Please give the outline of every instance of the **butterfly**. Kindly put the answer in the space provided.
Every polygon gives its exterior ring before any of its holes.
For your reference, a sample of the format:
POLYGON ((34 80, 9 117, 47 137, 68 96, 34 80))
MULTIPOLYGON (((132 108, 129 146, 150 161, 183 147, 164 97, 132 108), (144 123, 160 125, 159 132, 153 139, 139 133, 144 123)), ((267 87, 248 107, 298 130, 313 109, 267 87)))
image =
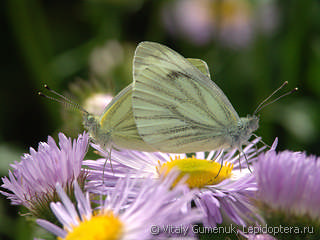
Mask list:
MULTIPOLYGON (((220 149, 231 149, 236 148, 242 152, 242 145, 246 144, 250 138, 259 127, 259 117, 254 114, 240 118, 223 91, 211 80, 207 64, 199 59, 193 62, 185 58, 173 50, 161 44, 153 42, 141 42, 136 49, 133 62, 133 77, 132 106, 134 118, 138 132, 143 141, 158 151, 173 153, 187 153, 220 149)), ((255 113, 262 109, 265 102, 287 83, 286 81, 282 86, 275 91, 257 107, 255 113)))
MULTIPOLYGON (((133 61, 133 82, 116 95, 106 107, 103 113, 99 116, 91 114, 82 107, 46 86, 46 88, 62 99, 62 101, 39 93, 41 95, 51 99, 78 108, 83 114, 83 126, 88 130, 93 141, 109 153, 113 149, 127 149, 150 152, 158 151, 172 153, 187 153, 225 148, 237 148, 241 151, 241 146, 245 144, 259 125, 259 119, 256 115, 240 118, 225 95, 220 89, 210 78, 209 69, 205 61, 199 59, 185 58, 171 49, 161 44, 150 42, 141 42, 136 49, 133 61)), ((259 105, 255 113, 262 108, 264 103, 283 86, 283 85, 259 105)))

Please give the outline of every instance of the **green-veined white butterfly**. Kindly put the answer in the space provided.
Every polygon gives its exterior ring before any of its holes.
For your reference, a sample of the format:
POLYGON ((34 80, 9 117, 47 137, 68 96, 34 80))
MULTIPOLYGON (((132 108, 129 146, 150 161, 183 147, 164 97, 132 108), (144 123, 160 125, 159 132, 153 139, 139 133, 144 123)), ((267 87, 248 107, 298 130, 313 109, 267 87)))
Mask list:
MULTIPOLYGON (((133 64, 133 90, 132 99, 133 113, 138 131, 143 140, 158 151, 176 153, 186 153, 211 150, 222 148, 237 148, 240 152, 243 144, 247 143, 254 131, 258 129, 259 118, 255 115, 240 118, 228 99, 218 86, 210 79, 210 75, 201 71, 179 54, 166 46, 152 42, 141 42, 135 52, 133 64)), ((281 87, 260 104, 255 113, 262 108, 262 104, 266 102, 281 87)))

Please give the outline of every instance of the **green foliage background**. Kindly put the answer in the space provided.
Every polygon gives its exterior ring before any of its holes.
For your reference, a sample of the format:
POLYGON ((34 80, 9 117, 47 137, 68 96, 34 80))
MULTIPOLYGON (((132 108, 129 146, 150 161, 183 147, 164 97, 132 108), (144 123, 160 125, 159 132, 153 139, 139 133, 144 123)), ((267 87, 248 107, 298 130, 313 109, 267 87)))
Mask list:
MULTIPOLYGON (((72 131, 65 126, 59 105, 38 97, 36 93, 45 83, 60 92, 70 91, 70 84, 78 77, 85 79, 92 79, 92 70, 89 65, 89 57, 93 50, 111 40, 122 46, 124 59, 104 76, 108 90, 115 94, 132 81, 131 70, 132 54, 137 44, 145 40, 154 41, 167 45, 187 57, 201 58, 207 62, 215 81, 227 95, 241 117, 253 111, 260 101, 268 95, 284 81, 289 81, 289 88, 299 87, 299 91, 267 108, 260 113, 260 129, 256 132, 270 145, 275 137, 279 137, 279 150, 288 149, 319 155, 320 133, 320 5, 319 1, 305 0, 279 0, 273 2, 277 10, 277 26, 271 34, 263 34, 257 33, 252 41, 246 46, 241 48, 225 46, 222 42, 214 37, 204 44, 196 44, 172 25, 170 33, 163 21, 165 6, 174 1, 138 0, 71 0, 67 1, 39 0, 5 0, 0 2, 2 32, 0 40, 1 47, 0 130, 0 168, 1 176, 8 175, 9 164, 19 160, 22 154, 29 151, 29 147, 37 148, 38 141, 46 141, 48 135, 53 135, 56 139, 58 133, 62 129, 74 136, 80 131, 79 126, 72 131)), ((17 216, 18 207, 9 206, 9 202, 1 195, 0 208, 0 239, 32 239, 32 231, 23 218, 17 216)), ((260 0, 248 2, 253 5, 260 0)))

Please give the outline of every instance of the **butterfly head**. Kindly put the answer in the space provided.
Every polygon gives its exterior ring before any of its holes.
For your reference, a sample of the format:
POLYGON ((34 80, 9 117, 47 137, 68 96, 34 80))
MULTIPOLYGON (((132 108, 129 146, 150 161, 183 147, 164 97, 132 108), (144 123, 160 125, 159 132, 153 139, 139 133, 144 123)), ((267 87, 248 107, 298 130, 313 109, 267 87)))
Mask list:
POLYGON ((83 124, 85 128, 89 131, 90 135, 92 135, 93 139, 96 136, 98 131, 100 127, 100 125, 97 117, 87 112, 84 112, 83 115, 83 124))
POLYGON ((230 138, 229 139, 229 143, 228 143, 232 148, 236 148, 240 149, 243 144, 247 143, 249 139, 252 135, 254 131, 258 129, 259 125, 259 117, 255 115, 249 115, 246 117, 242 117, 236 126, 232 126, 230 129, 229 128, 227 134, 230 138))
POLYGON ((259 128, 259 117, 255 115, 247 115, 246 120, 246 125, 249 130, 250 131, 254 132, 255 131, 259 128))
POLYGON ((241 131, 241 136, 247 140, 252 134, 255 131, 259 128, 259 117, 255 115, 248 115, 247 117, 243 118, 241 118, 241 125, 240 123, 241 131))
POLYGON ((110 141, 111 135, 111 131, 104 131, 106 130, 102 128, 99 119, 99 117, 89 113, 84 113, 83 116, 83 124, 84 126, 88 131, 93 142, 96 144, 100 145, 103 149, 107 149, 109 148, 111 143, 110 141))

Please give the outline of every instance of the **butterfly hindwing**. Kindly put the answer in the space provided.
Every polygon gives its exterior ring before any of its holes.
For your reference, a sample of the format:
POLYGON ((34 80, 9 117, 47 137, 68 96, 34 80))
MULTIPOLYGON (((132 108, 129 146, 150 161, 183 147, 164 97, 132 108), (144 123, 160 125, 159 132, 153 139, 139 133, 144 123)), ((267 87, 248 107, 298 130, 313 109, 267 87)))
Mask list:
POLYGON ((100 118, 100 125, 103 133, 110 134, 111 144, 118 148, 123 148, 139 150, 144 151, 154 151, 154 149, 152 148, 142 140, 137 130, 132 110, 132 85, 129 85, 118 94, 109 104, 100 118))
POLYGON ((209 78, 211 78, 210 75, 209 69, 208 66, 205 61, 204 61, 200 59, 191 58, 187 58, 188 61, 199 70, 205 75, 209 78))

